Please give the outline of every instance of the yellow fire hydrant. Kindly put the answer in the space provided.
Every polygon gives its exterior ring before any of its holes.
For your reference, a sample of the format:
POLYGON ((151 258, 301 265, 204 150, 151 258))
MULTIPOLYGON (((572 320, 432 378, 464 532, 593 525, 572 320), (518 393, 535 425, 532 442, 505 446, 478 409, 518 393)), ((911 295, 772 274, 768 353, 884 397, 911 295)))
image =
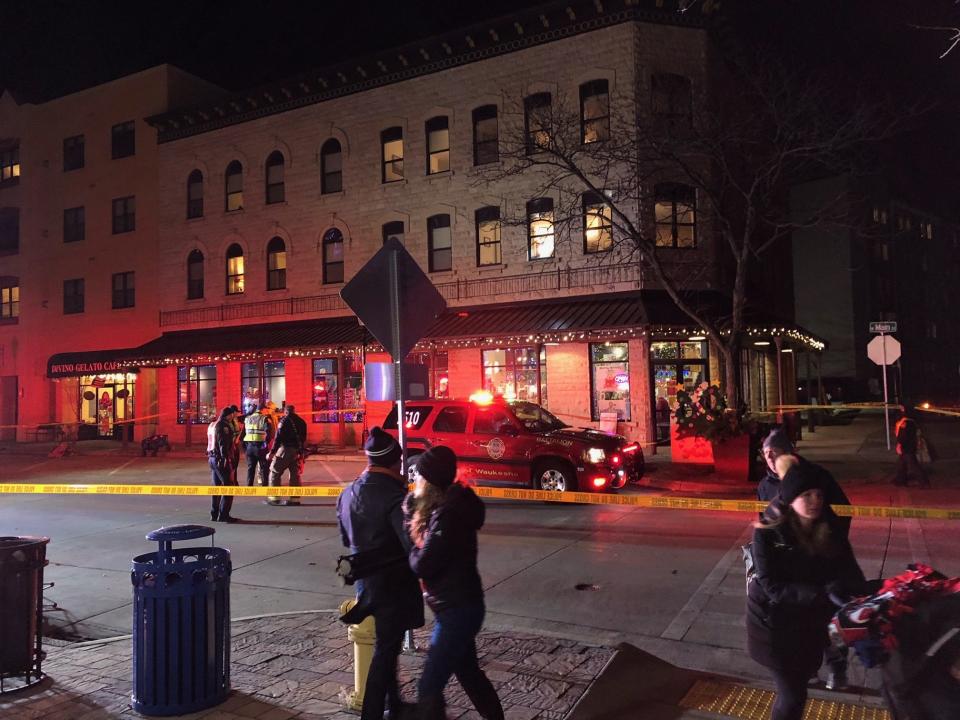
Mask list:
MULTIPOLYGON (((362 709, 366 683, 371 663, 375 638, 375 625, 373 616, 368 616, 359 624, 352 624, 348 626, 348 638, 354 645, 354 690, 346 693, 344 697, 346 705, 350 709, 358 711, 362 709)), ((357 602, 354 598, 343 602, 339 608, 341 616, 353 608, 357 602)))

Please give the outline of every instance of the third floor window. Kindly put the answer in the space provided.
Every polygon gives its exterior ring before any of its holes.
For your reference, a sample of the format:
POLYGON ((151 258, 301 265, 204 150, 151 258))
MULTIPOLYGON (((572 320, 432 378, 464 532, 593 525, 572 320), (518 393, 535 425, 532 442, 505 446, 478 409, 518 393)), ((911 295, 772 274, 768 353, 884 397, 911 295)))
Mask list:
POLYGON ((243 169, 242 164, 238 161, 234 160, 227 167, 225 174, 225 211, 231 212, 243 209, 243 169))
POLYGON ((112 280, 112 308, 116 309, 131 308, 135 306, 135 273, 131 271, 114 274, 112 280))
POLYGON ((610 136, 610 115, 608 81, 601 79, 588 82, 580 86, 581 130, 581 143, 586 144, 607 141, 610 136))
POLYGON ((112 230, 113 234, 117 234, 134 231, 136 227, 136 201, 134 195, 122 198, 114 199, 112 203, 112 230))
POLYGON ((524 99, 526 147, 527 155, 550 147, 551 137, 550 133, 552 124, 551 116, 552 102, 551 94, 547 91, 529 96, 524 99))
POLYGON ((284 156, 279 152, 275 150, 268 158, 266 164, 266 190, 265 195, 267 204, 279 203, 285 201, 284 156))
POLYGON ((83 135, 76 136, 65 138, 63 142, 63 171, 70 171, 83 168, 85 164, 85 140, 83 135))
POLYGON ((203 174, 199 169, 194 169, 188 177, 187 186, 187 218, 190 219, 202 217, 204 213, 203 174))
POLYGON ((340 142, 333 137, 324 143, 321 149, 321 193, 325 194, 341 192, 343 188, 342 179, 342 150, 340 142))
POLYGON ((382 156, 382 183, 388 183, 403 180, 404 176, 403 158, 404 154, 403 141, 403 131, 401 127, 391 127, 381 133, 382 156))
POLYGON ((19 208, 13 207, 4 207, 0 209, 0 255, 15 254, 19 252, 19 208))
POLYGON ((472 114, 473 124, 474 165, 482 165, 499 161, 498 136, 498 124, 497 107, 492 104, 474 109, 472 114))
POLYGON ((428 175, 449 171, 450 167, 450 150, 448 117, 438 116, 427 121, 425 126, 427 147, 427 164, 426 171, 428 175))
POLYGON ((113 160, 135 155, 135 125, 134 121, 128 121, 113 126, 111 133, 111 156, 113 160))
POLYGON ((81 241, 85 239, 85 207, 79 207, 64 209, 63 242, 68 243, 81 241))
POLYGON ((75 279, 65 280, 63 284, 63 314, 76 314, 83 313, 84 309, 85 283, 83 278, 75 279))
POLYGON ((19 181, 21 169, 19 155, 19 146, 18 145, 0 150, 0 184, 7 183, 15 183, 19 181))

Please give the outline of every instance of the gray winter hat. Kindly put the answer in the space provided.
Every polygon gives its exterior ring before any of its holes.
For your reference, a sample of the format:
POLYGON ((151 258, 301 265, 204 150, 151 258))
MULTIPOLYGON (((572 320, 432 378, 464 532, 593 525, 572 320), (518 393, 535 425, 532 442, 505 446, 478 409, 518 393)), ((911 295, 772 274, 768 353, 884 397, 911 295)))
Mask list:
POLYGON ((788 436, 783 428, 774 428, 766 437, 763 441, 762 447, 764 451, 771 448, 782 454, 789 454, 794 452, 794 447, 788 436))

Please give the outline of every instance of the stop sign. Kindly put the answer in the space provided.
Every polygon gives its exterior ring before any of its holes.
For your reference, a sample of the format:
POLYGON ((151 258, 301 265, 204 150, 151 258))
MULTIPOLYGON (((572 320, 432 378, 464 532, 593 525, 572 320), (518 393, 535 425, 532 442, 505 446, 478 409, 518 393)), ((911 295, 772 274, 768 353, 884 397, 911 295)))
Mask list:
POLYGON ((868 358, 878 365, 889 365, 897 361, 901 355, 901 344, 897 339, 889 335, 880 335, 869 341, 867 350, 868 358))

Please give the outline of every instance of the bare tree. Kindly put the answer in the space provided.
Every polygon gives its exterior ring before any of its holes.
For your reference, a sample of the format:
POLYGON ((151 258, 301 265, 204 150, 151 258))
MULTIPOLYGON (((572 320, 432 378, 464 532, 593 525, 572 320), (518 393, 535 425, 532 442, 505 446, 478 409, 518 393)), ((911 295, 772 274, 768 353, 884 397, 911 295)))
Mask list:
MULTIPOLYGON (((798 229, 843 220, 849 211, 846 197, 838 196, 808 208, 789 208, 786 195, 792 183, 851 172, 860 165, 860 153, 868 144, 889 135, 893 127, 876 108, 837 91, 819 78, 801 78, 770 61, 729 77, 712 95, 694 94, 688 79, 674 75, 659 75, 627 92, 609 92, 604 80, 581 87, 579 96, 538 94, 506 100, 501 126, 500 163, 486 166, 476 184, 495 184, 515 196, 550 200, 509 209, 503 222, 529 226, 531 244, 537 242, 538 222, 556 243, 562 236, 574 243, 579 234, 587 261, 610 265, 636 260, 687 317, 705 333, 724 358, 726 390, 733 403, 741 396, 737 360, 744 332, 751 274, 771 247, 798 229), (729 307, 721 309, 698 302, 703 279, 713 274, 717 263, 729 270, 729 307)), ((541 249, 530 245, 531 256, 541 249)))

